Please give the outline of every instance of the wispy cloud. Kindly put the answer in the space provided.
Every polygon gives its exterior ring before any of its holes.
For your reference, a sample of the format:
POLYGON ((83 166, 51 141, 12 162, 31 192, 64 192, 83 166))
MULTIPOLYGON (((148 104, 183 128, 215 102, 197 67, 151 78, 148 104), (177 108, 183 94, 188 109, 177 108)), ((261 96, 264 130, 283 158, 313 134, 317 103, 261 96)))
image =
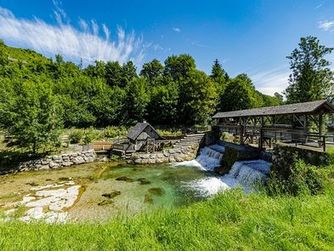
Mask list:
POLYGON ((318 28, 319 28, 325 31, 333 31, 334 29, 334 20, 325 20, 318 22, 318 28))
POLYGON ((271 70, 260 72, 250 75, 251 79, 252 79, 257 89, 261 92, 268 95, 272 95, 276 92, 281 93, 287 88, 289 75, 290 74, 289 69, 288 69, 284 67, 280 67, 271 70))
POLYGON ((175 33, 176 32, 180 33, 181 31, 181 29, 177 27, 173 27, 172 29, 175 33))
POLYGON ((66 13, 59 7, 59 2, 54 1, 55 9, 54 13, 57 21, 55 25, 49 24, 42 20, 35 18, 30 20, 26 19, 17 18, 10 10, 0 7, 0 36, 5 42, 15 46, 31 48, 45 54, 53 56, 56 54, 62 54, 67 60, 80 61, 81 58, 84 63, 90 63, 96 60, 111 61, 119 61, 122 63, 132 59, 137 65, 143 60, 144 52, 143 39, 139 37, 133 32, 126 33, 120 26, 113 38, 109 29, 105 24, 100 25, 93 21, 79 20, 80 29, 75 28, 67 19, 66 13))

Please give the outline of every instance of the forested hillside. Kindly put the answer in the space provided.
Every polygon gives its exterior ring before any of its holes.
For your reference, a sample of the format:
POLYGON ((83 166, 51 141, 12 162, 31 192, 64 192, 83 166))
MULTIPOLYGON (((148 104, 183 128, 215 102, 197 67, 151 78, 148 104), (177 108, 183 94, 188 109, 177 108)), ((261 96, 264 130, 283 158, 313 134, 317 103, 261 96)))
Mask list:
POLYGON ((162 63, 156 60, 146 63, 139 69, 130 61, 122 65, 117 62, 108 62, 96 61, 94 65, 83 66, 64 61, 61 55, 57 55, 54 61, 30 50, 7 47, 2 41, 0 45, 0 126, 17 138, 19 142, 46 142, 55 140, 57 136, 56 129, 74 127, 84 128, 89 127, 104 127, 110 125, 131 125, 144 119, 155 125, 163 125, 168 127, 203 125, 210 122, 210 117, 218 110, 232 110, 263 106, 276 105, 281 102, 280 97, 271 97, 262 94, 256 90, 250 78, 245 74, 241 74, 233 78, 229 77, 217 60, 213 63, 212 72, 209 76, 196 68, 195 60, 189 55, 170 56, 162 63))

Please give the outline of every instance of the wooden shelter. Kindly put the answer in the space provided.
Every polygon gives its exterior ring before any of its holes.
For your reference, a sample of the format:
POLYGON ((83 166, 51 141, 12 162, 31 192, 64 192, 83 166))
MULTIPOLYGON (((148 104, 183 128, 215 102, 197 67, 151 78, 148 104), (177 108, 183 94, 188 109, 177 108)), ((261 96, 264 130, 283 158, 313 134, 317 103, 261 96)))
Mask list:
POLYGON ((159 133, 148 123, 144 121, 145 122, 139 123, 138 123, 133 127, 129 130, 127 137, 131 146, 129 147, 135 151, 144 150, 142 149, 146 147, 146 151, 150 152, 155 150, 150 148, 154 148, 156 139, 157 140, 163 140, 163 136, 162 138, 159 133))
POLYGON ((254 144, 254 141, 259 144, 259 148, 263 148, 265 144, 271 146, 272 141, 276 142, 279 141, 305 144, 309 142, 317 143, 325 149, 326 141, 326 135, 322 135, 323 118, 324 114, 330 113, 334 113, 334 106, 326 100, 315 101, 277 106, 225 112, 219 112, 212 117, 215 122, 214 130, 221 132, 225 131, 232 133, 240 138, 240 143, 243 144, 247 143, 254 144))

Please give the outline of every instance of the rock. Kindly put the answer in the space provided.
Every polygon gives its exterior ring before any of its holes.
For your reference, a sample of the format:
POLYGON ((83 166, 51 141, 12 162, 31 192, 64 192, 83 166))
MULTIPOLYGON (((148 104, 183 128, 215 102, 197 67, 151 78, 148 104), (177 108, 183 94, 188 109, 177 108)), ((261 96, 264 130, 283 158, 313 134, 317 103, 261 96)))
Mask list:
POLYGON ((156 159, 149 159, 148 162, 148 164, 155 164, 156 163, 156 159))
POLYGON ((142 160, 140 159, 135 159, 134 162, 136 164, 142 164, 142 160))
POLYGON ((126 176, 119 176, 121 177, 117 177, 115 180, 119 181, 134 182, 134 180, 133 179, 126 176))
POLYGON ((99 201, 98 205, 101 206, 112 204, 114 202, 111 200, 104 200, 100 202, 99 201))
POLYGON ((169 149, 169 151, 167 151, 171 154, 174 154, 175 152, 175 150, 173 149, 169 149))
POLYGON ((144 185, 151 184, 151 182, 145 178, 139 178, 136 180, 140 182, 140 185, 144 185))
POLYGON ((101 195, 104 197, 110 199, 115 198, 115 197, 120 195, 122 193, 119 191, 113 191, 109 193, 105 193, 101 195))
POLYGON ((75 158, 74 157, 73 162, 75 164, 80 164, 85 163, 84 159, 80 156, 79 156, 75 158))
POLYGON ((46 170, 50 169, 49 165, 43 165, 38 169, 41 170, 46 170))
POLYGON ((73 165, 73 162, 67 161, 69 162, 64 162, 63 161, 62 166, 67 167, 73 165))
POLYGON ((49 167, 52 168, 58 168, 60 165, 59 164, 54 162, 50 162, 49 167))
POLYGON ((175 162, 175 158, 172 156, 171 155, 168 159, 169 162, 175 162))
POLYGON ((151 188, 147 190, 149 191, 148 192, 152 194, 157 196, 161 196, 165 194, 165 190, 162 188, 151 188))
POLYGON ((45 159, 44 158, 41 162, 42 165, 48 165, 49 163, 49 161, 45 159))

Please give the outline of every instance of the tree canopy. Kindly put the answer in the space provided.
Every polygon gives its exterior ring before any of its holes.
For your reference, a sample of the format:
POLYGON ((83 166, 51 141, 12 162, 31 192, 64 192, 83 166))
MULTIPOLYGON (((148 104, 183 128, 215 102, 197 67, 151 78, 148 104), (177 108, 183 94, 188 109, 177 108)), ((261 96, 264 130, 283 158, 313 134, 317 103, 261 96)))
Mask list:
POLYGON ((290 68, 292 71, 289 78, 289 85, 285 92, 287 98, 287 102, 290 103, 303 102, 317 100, 326 98, 332 95, 333 77, 333 73, 329 67, 330 63, 325 57, 333 51, 333 49, 320 44, 320 41, 315 37, 310 36, 301 38, 297 48, 293 50, 291 54, 287 57, 290 61, 290 68))
POLYGON ((245 74, 241 74, 234 78, 230 78, 218 60, 214 61, 210 75, 198 70, 194 58, 187 54, 169 56, 163 63, 156 59, 144 64, 137 75, 137 69, 134 63, 130 61, 125 63, 96 61, 92 64, 84 67, 70 62, 66 62, 61 55, 56 55, 54 60, 45 57, 31 50, 12 48, 0 42, 0 127, 12 135, 18 141, 34 150, 40 147, 46 142, 55 143, 59 129, 63 127, 103 127, 111 125, 131 125, 144 119, 155 125, 163 125, 172 127, 181 126, 192 126, 196 124, 209 124, 211 117, 217 110, 232 110, 267 105, 275 105, 281 102, 280 97, 273 97, 264 95, 256 91, 250 79, 245 74))

